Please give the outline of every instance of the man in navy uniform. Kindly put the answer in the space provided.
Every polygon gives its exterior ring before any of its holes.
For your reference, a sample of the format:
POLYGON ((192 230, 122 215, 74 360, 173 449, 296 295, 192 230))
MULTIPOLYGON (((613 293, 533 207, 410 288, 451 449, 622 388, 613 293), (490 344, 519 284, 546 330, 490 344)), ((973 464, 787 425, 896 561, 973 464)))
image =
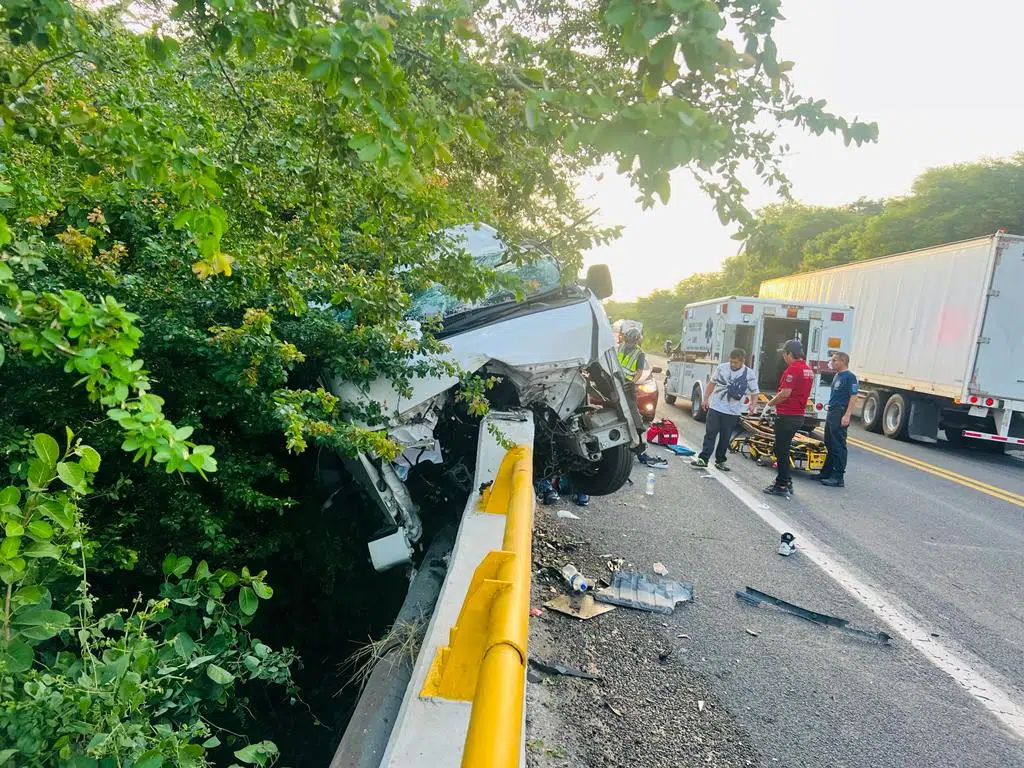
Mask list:
POLYGON ((836 372, 833 380, 825 427, 825 440, 827 451, 826 461, 819 477, 823 486, 834 487, 844 487, 844 478, 847 462, 847 432, 858 389, 857 377, 849 369, 850 356, 843 352, 836 352, 832 356, 830 365, 836 372))

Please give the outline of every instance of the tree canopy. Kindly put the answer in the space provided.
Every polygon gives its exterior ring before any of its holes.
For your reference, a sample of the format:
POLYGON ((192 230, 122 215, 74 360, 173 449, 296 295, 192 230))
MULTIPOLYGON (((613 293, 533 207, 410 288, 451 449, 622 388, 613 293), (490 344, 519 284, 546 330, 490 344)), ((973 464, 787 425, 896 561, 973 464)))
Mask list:
POLYGON ((609 302, 607 311, 614 316, 635 318, 644 323, 654 341, 666 338, 679 342, 682 309, 686 304, 725 295, 757 295, 760 283, 766 279, 992 234, 1001 228, 1016 232, 1024 231, 1024 152, 1007 159, 990 160, 929 169, 916 179, 908 196, 879 201, 861 200, 839 207, 824 207, 788 202, 765 206, 741 229, 742 252, 725 260, 720 271, 690 275, 671 289, 659 290, 634 302, 609 302))
MULTIPOLYGON (((0 765, 200 765, 215 761, 268 765, 277 753, 272 728, 242 684, 274 682, 282 700, 295 701, 293 655, 254 640, 245 629, 276 581, 278 596, 260 611, 260 630, 301 651, 366 626, 375 596, 336 597, 356 578, 368 578, 356 498, 350 516, 324 516, 317 461, 326 452, 394 452, 383 433, 359 425, 387 420, 376 406, 339 400, 320 383, 335 378, 363 385, 383 374, 402 386, 437 366, 418 357, 441 348, 430 332, 414 335, 402 318, 413 295, 434 283, 460 298, 480 298, 496 278, 441 235, 450 225, 487 220, 511 242, 546 242, 573 279, 583 251, 615 234, 594 226, 574 187, 583 169, 612 159, 646 205, 670 198, 669 172, 688 167, 711 196, 722 219, 748 222, 742 169, 787 192, 775 127, 788 123, 857 143, 875 139, 877 127, 830 114, 822 101, 796 93, 771 35, 780 15, 779 0, 543 0, 539 2, 190 0, 90 3, 55 0, 2 0, 0 54, 0 444, 10 476, 0 509, 0 698, 0 765), (93 709, 49 690, 97 692, 93 709), (159 596, 132 604, 139 591, 159 596)), ((320 681, 329 658, 317 657, 306 679, 320 681)), ((299 726, 279 716, 278 735, 299 726)))

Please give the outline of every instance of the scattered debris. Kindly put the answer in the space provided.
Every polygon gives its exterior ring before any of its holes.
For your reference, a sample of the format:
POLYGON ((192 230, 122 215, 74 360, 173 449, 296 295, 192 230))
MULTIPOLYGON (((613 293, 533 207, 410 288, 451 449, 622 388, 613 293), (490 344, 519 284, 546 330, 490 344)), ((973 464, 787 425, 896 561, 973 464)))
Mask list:
POLYGON ((620 571, 625 564, 625 559, 620 557, 618 558, 613 558, 607 562, 607 568, 610 572, 614 573, 620 571))
POLYGON ((606 699, 605 703, 606 707, 613 713, 619 717, 623 717, 623 713, 608 701, 606 699))
POLYGON ((549 674, 574 677, 599 682, 603 681, 603 677, 590 674, 582 670, 570 667, 553 662, 549 662, 530 656, 528 660, 529 665, 538 671, 549 674))
POLYGON ((563 595, 553 599, 544 604, 546 608, 571 617, 583 620, 588 620, 615 609, 612 605, 601 605, 595 602, 594 598, 588 594, 578 601, 578 605, 574 605, 577 601, 563 595))
POLYGON ((557 518, 562 519, 570 519, 577 520, 581 519, 579 516, 568 510, 564 509, 559 509, 556 513, 557 518))
POLYGON ((543 677, 534 669, 527 669, 527 681, 531 683, 540 683, 543 681, 543 677))
POLYGON ((693 586, 676 581, 653 582, 641 573, 616 571, 613 575, 612 584, 609 588, 599 590, 596 594, 596 599, 601 602, 653 612, 665 614, 672 614, 677 603, 693 600, 693 586))
POLYGON ((690 456, 695 455, 696 451, 684 445, 677 444, 675 445, 663 445, 662 447, 679 456, 690 456))
POLYGON ((758 637, 759 633, 755 631, 748 628, 745 629, 745 630, 747 634, 748 634, 753 637, 758 637))
POLYGON ((580 593, 588 591, 589 585, 584 577, 572 563, 567 563, 561 569, 560 574, 572 590, 580 593))
POLYGON ((743 592, 737 591, 736 598, 755 606, 760 606, 763 602, 773 605, 790 614, 818 624, 835 627, 843 632, 884 644, 888 643, 892 637, 883 632, 873 632, 849 626, 848 620, 809 610, 762 592, 751 587, 747 586, 743 592))
POLYGON ((698 708, 698 711, 702 713, 704 711, 705 707, 705 702, 702 700, 698 700, 697 704, 698 708))
POLYGON ((781 536, 778 550, 778 554, 784 556, 789 556, 796 553, 796 546, 794 542, 795 538, 793 534, 789 532, 784 532, 781 536))
POLYGON ((654 573, 660 576, 668 576, 668 569, 660 562, 655 562, 652 567, 654 573))
POLYGON ((677 638, 684 639, 691 639, 689 635, 684 633, 682 633, 677 635, 677 638))
POLYGON ((553 594, 557 595, 558 594, 558 590, 553 586, 549 586, 549 591, 553 594))
POLYGON ((543 610, 539 608, 531 608, 529 612, 531 617, 538 617, 543 614, 543 610))

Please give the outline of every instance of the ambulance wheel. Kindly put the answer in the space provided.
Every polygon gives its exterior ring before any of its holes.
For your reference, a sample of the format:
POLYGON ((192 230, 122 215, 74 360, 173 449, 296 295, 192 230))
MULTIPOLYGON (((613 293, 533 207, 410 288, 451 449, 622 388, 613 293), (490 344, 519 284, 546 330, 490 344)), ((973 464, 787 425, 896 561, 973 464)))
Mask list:
POLYGON ((672 395, 665 393, 664 398, 665 402, 670 405, 674 405, 676 403, 677 395, 672 395))
POLYGON ((699 385, 695 384, 692 391, 691 398, 691 414, 695 421, 702 423, 706 421, 706 412, 702 408, 702 392, 699 385))

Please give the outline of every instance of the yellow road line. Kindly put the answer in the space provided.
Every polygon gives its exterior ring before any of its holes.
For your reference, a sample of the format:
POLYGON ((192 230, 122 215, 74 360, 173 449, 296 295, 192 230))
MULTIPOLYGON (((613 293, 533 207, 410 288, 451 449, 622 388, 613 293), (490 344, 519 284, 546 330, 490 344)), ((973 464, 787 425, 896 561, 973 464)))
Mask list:
POLYGON ((909 457, 854 438, 848 438, 848 442, 871 452, 925 472, 951 481, 1009 503, 1019 506, 1024 508, 1024 496, 997 487, 928 463, 920 460, 909 457))

